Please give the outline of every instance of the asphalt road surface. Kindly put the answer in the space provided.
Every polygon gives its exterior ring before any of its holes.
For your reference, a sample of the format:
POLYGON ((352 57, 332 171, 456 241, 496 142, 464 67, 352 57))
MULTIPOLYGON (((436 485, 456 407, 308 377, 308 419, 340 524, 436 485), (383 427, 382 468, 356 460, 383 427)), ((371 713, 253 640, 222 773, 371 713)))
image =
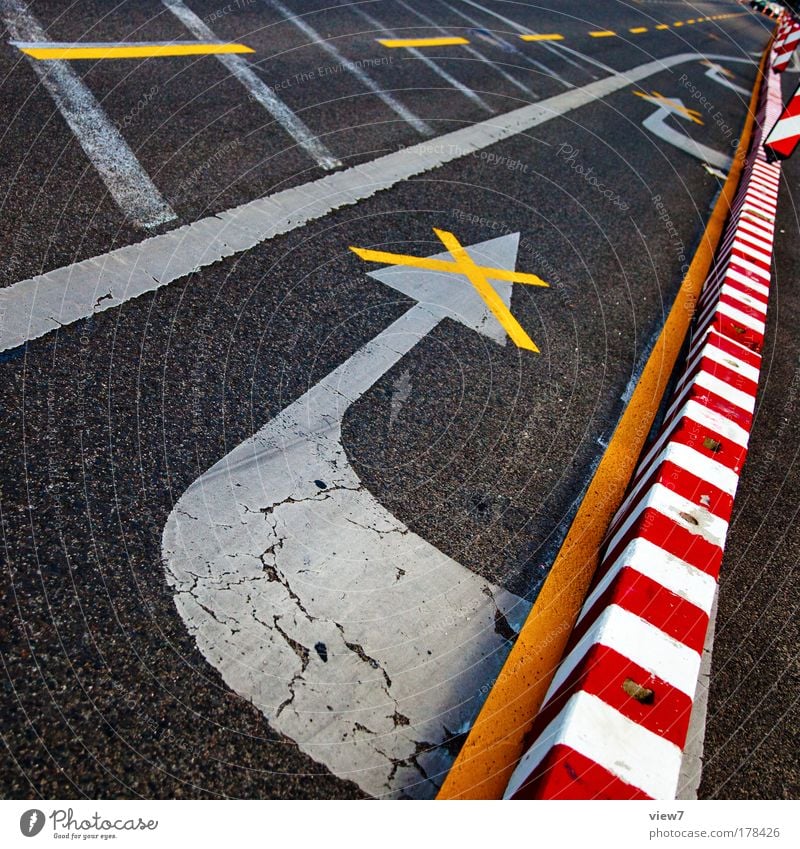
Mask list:
MULTIPOLYGON (((3 742, 0 790, 5 797, 246 797, 269 798, 429 797, 434 795, 542 583, 691 258, 743 125, 760 55, 774 23, 736 2, 547 3, 390 0, 346 4, 207 0, 74 3, 0 0, 0 285, 4 286, 1 396, 3 742), (34 46, 176 44, 242 45, 235 51, 170 55, 37 58, 34 46), (466 278, 407 257, 503 270, 491 309, 466 278), (98 279, 83 262, 121 248, 98 279), (459 41, 398 48, 392 38, 459 41)), ((796 797, 792 717, 797 698, 797 465, 800 344, 797 335, 798 164, 785 168, 766 371, 754 434, 722 575, 701 797, 796 797)))

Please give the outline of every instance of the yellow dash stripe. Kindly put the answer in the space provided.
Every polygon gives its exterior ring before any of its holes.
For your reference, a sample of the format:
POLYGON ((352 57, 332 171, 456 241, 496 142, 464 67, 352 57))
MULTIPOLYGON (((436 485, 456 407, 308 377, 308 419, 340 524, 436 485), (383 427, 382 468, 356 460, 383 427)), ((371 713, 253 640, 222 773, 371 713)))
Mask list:
POLYGON ((657 31, 658 30, 665 30, 669 28, 669 25, 665 24, 660 24, 656 26, 657 31))
POLYGON ((242 53, 254 53, 253 49, 241 44, 207 44, 199 43, 174 45, 167 44, 126 46, 58 47, 21 48, 22 52, 38 60, 71 60, 94 59, 136 58, 242 53))
POLYGON ((614 36, 616 35, 616 31, 605 30, 601 31, 590 31, 589 34, 591 37, 598 38, 614 36))
POLYGON ((648 27, 634 27, 636 28, 632 28, 628 31, 634 34, 638 34, 643 33, 648 31, 648 27))
POLYGON ((469 44, 469 40, 462 37, 438 37, 434 38, 393 39, 377 39, 382 46, 389 48, 407 48, 437 46, 445 46, 469 44))
POLYGON ((564 36, 562 34, 552 33, 548 34, 528 33, 519 35, 521 40, 528 42, 551 41, 563 40, 564 36))
POLYGON ((675 27, 678 27, 683 26, 683 22, 681 21, 677 21, 673 23, 674 28, 675 27))
MULTIPOLYGON (((351 246, 350 249, 363 260, 391 265, 402 265, 436 271, 459 274, 464 274, 461 266, 455 262, 393 253, 360 248, 351 246)), ((549 287, 547 283, 537 276, 532 274, 490 267, 480 266, 480 271, 487 277, 491 279, 544 287, 549 287)))

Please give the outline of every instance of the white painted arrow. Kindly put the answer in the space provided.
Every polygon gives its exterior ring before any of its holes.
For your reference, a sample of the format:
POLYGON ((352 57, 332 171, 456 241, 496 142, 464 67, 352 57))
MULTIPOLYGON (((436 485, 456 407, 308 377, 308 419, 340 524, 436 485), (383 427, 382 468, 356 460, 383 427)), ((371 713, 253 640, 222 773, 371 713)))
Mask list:
MULTIPOLYGON (((506 335, 472 285, 455 274, 396 266, 369 275, 418 300, 417 304, 194 482, 174 507, 162 536, 163 557, 178 609, 206 659, 219 671, 227 685, 261 710, 275 729, 293 739, 304 752, 373 795, 432 797, 452 759, 442 744, 469 725, 506 654, 506 640, 498 633, 505 619, 516 629, 528 613, 528 602, 485 581, 410 531, 369 493, 348 461, 340 436, 345 410, 447 316, 503 345, 506 335)), ((514 271, 519 233, 470 246, 467 252, 477 264, 514 271)), ((494 281, 495 289, 509 307, 512 284, 494 281)))
POLYGON ((701 161, 722 169, 728 170, 732 163, 731 157, 699 143, 667 124, 667 120, 671 114, 688 121, 693 120, 689 114, 692 110, 685 106, 680 98, 666 98, 659 95, 646 95, 640 92, 634 92, 644 99, 656 105, 657 109, 642 122, 643 126, 661 139, 701 161))

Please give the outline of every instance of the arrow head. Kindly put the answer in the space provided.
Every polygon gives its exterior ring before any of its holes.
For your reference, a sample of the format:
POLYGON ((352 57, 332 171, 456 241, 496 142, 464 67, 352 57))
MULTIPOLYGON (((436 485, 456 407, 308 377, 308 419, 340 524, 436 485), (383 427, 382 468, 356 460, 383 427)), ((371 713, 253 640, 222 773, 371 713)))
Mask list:
MULTIPOLYGON (((421 306, 438 316, 451 318, 502 345, 506 344, 507 334, 467 278, 461 274, 423 269, 400 265, 393 265, 367 274, 373 278, 416 300, 421 306)), ((510 271, 515 271, 520 234, 513 233, 465 247, 468 254, 477 265, 498 268, 510 271)), ((490 279, 490 283, 506 306, 510 307, 512 288, 512 282, 490 279)), ((447 251, 431 255, 433 259, 452 261, 452 255, 447 251)))

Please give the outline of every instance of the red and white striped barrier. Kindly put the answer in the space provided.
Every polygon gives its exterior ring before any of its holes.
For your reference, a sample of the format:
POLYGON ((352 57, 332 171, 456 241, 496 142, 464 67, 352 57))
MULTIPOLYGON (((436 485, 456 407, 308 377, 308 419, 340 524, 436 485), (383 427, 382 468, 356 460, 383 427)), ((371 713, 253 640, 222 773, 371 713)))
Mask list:
POLYGON ((778 31, 773 48, 772 62, 771 64, 773 72, 780 73, 785 70, 800 40, 800 22, 786 11, 784 19, 778 31))
POLYGON ((781 110, 780 77, 766 73, 751 148, 720 248, 700 298, 683 377, 676 387, 658 437, 641 460, 627 496, 612 524, 592 587, 528 740, 530 745, 511 778, 504 798, 571 799, 675 798, 704 643, 737 485, 746 454, 755 403, 764 338, 780 165, 767 163, 762 146, 763 127, 772 125, 781 110))
POLYGON ((800 139, 800 85, 798 85, 776 123, 768 135, 765 144, 767 155, 770 159, 786 159, 794 152, 800 139))

